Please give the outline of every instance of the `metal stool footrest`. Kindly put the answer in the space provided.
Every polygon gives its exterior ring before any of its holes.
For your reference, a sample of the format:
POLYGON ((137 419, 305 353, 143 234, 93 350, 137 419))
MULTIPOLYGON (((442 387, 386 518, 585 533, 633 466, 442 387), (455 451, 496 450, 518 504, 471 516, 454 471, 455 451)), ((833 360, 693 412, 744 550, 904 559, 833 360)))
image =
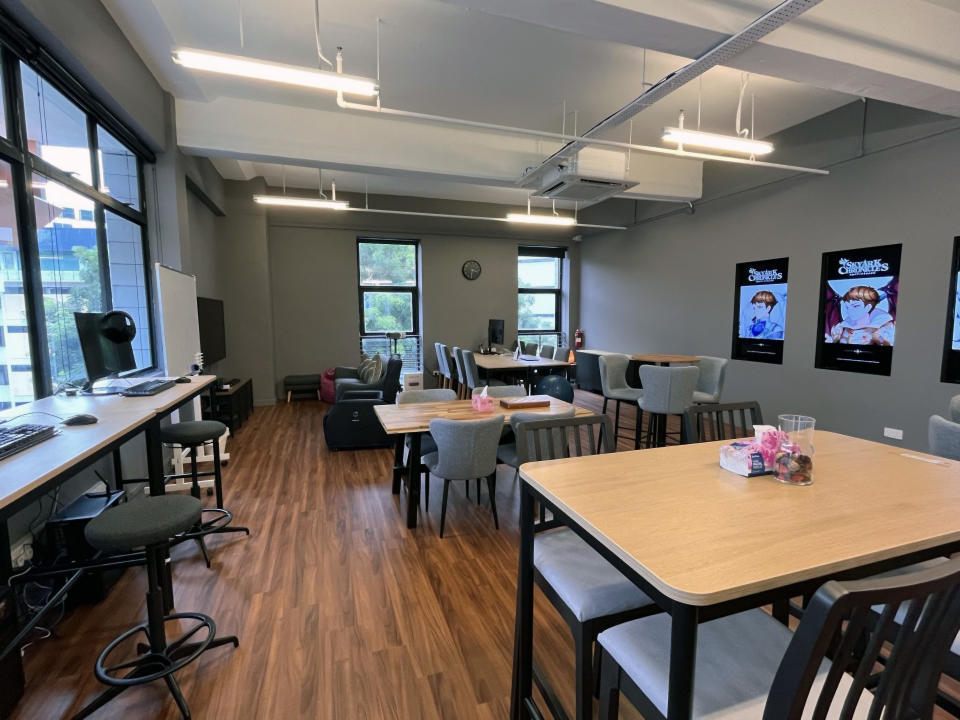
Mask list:
MULTIPOLYGON (((198 613, 176 613, 164 617, 164 622, 179 620, 194 620, 197 624, 176 639, 166 644, 161 652, 150 650, 148 624, 142 623, 129 629, 109 643, 97 659, 94 671, 98 680, 107 685, 127 687, 151 682, 165 677, 179 670, 194 660, 208 648, 215 639, 216 629, 214 621, 208 616, 198 613), (106 664, 108 658, 122 643, 141 632, 148 638, 147 651, 131 660, 113 665, 106 664), (206 631, 200 640, 187 643, 201 631, 206 631), (120 671, 125 671, 123 675, 115 675, 120 671)), ((145 647, 138 643, 138 651, 145 647)))

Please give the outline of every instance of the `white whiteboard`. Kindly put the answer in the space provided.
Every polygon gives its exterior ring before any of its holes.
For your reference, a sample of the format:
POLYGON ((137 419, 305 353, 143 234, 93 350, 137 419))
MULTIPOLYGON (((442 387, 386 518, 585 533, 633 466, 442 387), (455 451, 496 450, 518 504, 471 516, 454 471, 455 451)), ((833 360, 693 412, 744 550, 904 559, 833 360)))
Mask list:
POLYGON ((196 278, 157 263, 155 267, 156 271, 156 285, 160 309, 160 329, 163 342, 163 370, 166 375, 179 376, 188 373, 195 362, 195 354, 200 352, 196 278))

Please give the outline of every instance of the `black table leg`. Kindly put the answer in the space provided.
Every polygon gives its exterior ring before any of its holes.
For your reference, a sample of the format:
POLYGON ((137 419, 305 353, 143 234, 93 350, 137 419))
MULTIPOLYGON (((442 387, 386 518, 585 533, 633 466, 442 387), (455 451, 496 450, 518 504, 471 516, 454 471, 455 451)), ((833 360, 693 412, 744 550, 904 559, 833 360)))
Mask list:
MULTIPOLYGON (((160 436, 160 419, 158 415, 146 424, 145 429, 146 454, 150 496, 161 496, 165 494, 165 487, 162 448, 160 436)), ((174 607, 171 567, 168 549, 164 554, 163 569, 161 573, 161 582, 163 594, 164 613, 169 613, 174 607)))
POLYGON ((514 657, 510 716, 511 720, 521 720, 526 714, 525 704, 532 695, 533 663, 533 592, 534 499, 526 484, 521 480, 520 491, 521 495, 520 516, 520 538, 514 657))
POLYGON ((405 445, 405 435, 401 434, 396 437, 395 455, 392 479, 392 493, 397 496, 400 492, 401 486, 401 479, 404 472, 404 459, 403 457, 405 445))
POLYGON ((0 516, 0 583, 5 585, 13 573, 8 524, 6 516, 0 516))
POLYGON ((420 433, 411 433, 410 440, 407 481, 408 497, 407 520, 407 528, 417 528, 417 516, 419 503, 421 475, 420 471, 421 453, 420 433))
POLYGON ((671 637, 668 705, 668 720, 689 720, 692 716, 698 623, 698 607, 676 603, 671 613, 671 637))

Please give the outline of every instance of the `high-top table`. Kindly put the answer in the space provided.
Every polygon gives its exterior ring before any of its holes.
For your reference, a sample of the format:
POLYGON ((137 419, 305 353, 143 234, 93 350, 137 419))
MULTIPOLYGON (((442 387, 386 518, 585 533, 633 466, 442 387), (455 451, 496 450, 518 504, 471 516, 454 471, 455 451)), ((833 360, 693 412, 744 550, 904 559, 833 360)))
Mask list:
POLYGON ((746 478, 724 471, 717 462, 722 441, 524 464, 521 468, 521 534, 511 719, 532 715, 532 653, 534 500, 538 500, 671 615, 668 720, 686 720, 691 717, 698 624, 732 613, 813 592, 828 579, 862 577, 960 550, 960 463, 820 430, 815 435, 814 484, 806 487, 784 485, 771 476, 746 478))
POLYGON ((429 424, 432 419, 471 420, 488 418, 494 415, 503 414, 505 425, 514 413, 540 413, 547 416, 567 411, 573 406, 576 416, 593 415, 590 411, 555 398, 549 398, 551 405, 542 407, 510 409, 497 405, 491 412, 478 412, 473 410, 471 400, 461 400, 425 403, 413 403, 398 405, 378 405, 373 408, 386 433, 397 437, 396 451, 392 482, 392 493, 400 494, 402 477, 405 473, 408 491, 407 528, 416 528, 420 489, 419 473, 421 433, 429 432, 429 424), (403 461, 405 439, 409 439, 408 461, 405 468, 403 461))
POLYGON ((533 393, 533 374, 535 370, 546 369, 567 368, 572 364, 568 361, 543 358, 534 358, 526 356, 516 360, 512 353, 506 354, 493 354, 483 355, 475 352, 474 357, 478 368, 484 370, 488 378, 491 374, 502 373, 510 374, 519 373, 524 375, 526 385, 533 393))

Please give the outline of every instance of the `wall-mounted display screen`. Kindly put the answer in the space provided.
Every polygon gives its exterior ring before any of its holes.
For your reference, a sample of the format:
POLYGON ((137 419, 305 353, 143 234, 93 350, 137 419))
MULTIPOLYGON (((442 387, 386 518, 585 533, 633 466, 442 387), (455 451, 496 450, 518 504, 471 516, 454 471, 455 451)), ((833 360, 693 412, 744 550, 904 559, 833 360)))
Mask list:
POLYGON ((786 326, 788 257, 764 261, 739 263, 736 267, 735 303, 732 356, 736 359, 782 364, 786 326))
POLYGON ((941 377, 942 382, 960 383, 960 235, 954 239, 954 244, 950 276, 950 287, 947 307, 948 308, 941 377))
POLYGON ((822 262, 819 328, 816 362, 818 368, 884 375, 890 375, 895 337, 901 251, 902 245, 892 245, 824 253, 822 262))

